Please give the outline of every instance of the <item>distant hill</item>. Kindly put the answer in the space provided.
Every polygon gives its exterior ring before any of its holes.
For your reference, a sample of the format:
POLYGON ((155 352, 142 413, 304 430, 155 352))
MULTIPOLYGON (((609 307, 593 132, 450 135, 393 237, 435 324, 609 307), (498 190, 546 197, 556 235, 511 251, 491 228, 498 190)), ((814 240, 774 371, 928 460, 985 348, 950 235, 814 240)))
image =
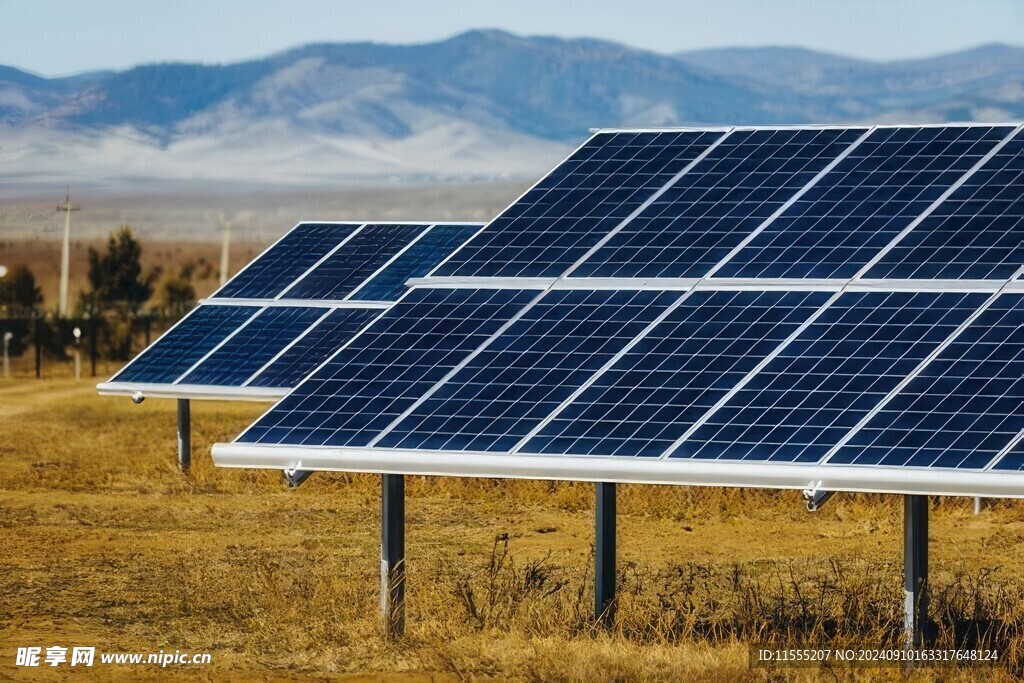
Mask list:
POLYGON ((359 43, 309 45, 249 62, 228 65, 158 64, 51 80, 0 65, 0 179, 25 182, 80 181, 119 182, 152 178, 312 184, 359 180, 471 179, 539 174, 595 126, 646 126, 856 121, 1004 119, 1024 118, 1024 49, 997 45, 931 59, 876 63, 794 48, 734 48, 663 55, 598 40, 521 37, 498 31, 472 31, 441 42, 417 45, 359 43))

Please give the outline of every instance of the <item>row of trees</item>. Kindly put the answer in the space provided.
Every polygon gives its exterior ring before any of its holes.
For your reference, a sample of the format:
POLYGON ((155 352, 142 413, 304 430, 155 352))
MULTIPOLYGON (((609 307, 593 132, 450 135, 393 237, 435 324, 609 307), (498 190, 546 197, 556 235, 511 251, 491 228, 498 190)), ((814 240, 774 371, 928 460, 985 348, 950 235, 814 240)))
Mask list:
MULTIPOLYGON (((108 357, 125 359, 131 354, 133 338, 142 329, 148 335, 153 322, 169 322, 187 313, 196 303, 197 296, 192 280, 196 273, 196 264, 187 264, 165 277, 161 267, 144 269, 142 262, 143 247, 130 228, 122 227, 110 235, 104 248, 88 248, 87 288, 80 292, 74 318, 88 320, 99 329, 99 352, 108 357)), ((32 271, 26 266, 18 266, 0 281, 0 312, 6 312, 7 318, 37 318, 32 328, 36 341, 60 356, 63 345, 61 331, 65 326, 54 320, 47 321, 41 314, 44 302, 42 292, 32 271)))

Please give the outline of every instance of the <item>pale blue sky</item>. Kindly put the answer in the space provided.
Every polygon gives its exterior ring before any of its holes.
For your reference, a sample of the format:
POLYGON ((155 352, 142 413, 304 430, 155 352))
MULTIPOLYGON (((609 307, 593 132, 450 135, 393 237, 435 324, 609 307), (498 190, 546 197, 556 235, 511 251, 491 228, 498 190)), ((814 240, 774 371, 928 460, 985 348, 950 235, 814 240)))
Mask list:
POLYGON ((309 42, 367 40, 396 43, 435 41, 471 28, 500 28, 521 34, 598 37, 663 52, 697 48, 743 45, 798 45, 875 59, 926 56, 992 42, 1024 43, 1024 0, 588 0, 313 0, 223 2, 216 0, 0 0, 0 62, 52 76, 103 68, 122 68, 154 61, 230 62, 255 57, 309 42))

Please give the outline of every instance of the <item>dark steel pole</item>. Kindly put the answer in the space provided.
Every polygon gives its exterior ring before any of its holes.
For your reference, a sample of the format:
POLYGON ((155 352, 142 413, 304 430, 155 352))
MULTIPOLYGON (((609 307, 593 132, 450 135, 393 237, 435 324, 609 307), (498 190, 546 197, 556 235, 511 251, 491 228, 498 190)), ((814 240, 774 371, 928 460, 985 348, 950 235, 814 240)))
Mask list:
POLYGON ((177 399, 177 426, 178 448, 178 457, 179 467, 182 472, 187 472, 191 464, 190 403, 189 399, 177 399))
POLYGON ((388 637, 395 637, 403 634, 405 625, 405 526, 404 475, 385 474, 382 478, 382 528, 381 551, 381 613, 385 632, 388 637))
POLYGON ((616 483, 596 483, 595 548, 595 617, 607 625, 614 621, 616 570, 616 483))
POLYGON ((927 581, 928 567, 928 497, 924 495, 905 495, 904 500, 904 551, 905 573, 904 640, 906 649, 913 649, 921 646, 927 638, 928 611, 929 602, 927 581))

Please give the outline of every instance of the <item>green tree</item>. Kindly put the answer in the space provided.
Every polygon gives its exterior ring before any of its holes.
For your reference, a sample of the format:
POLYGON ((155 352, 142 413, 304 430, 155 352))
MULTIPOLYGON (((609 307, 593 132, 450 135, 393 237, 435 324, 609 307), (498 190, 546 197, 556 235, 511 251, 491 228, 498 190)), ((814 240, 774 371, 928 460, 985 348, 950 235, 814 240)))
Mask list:
POLYGON ((43 297, 40 287, 37 286, 35 276, 26 265, 17 266, 7 277, 0 279, 0 307, 4 307, 15 314, 22 315, 36 311, 43 301, 43 297))
POLYGON ((158 293, 159 305, 164 314, 174 318, 180 317, 186 313, 195 305, 197 297, 196 292, 191 282, 191 278, 195 267, 191 264, 187 264, 181 268, 180 274, 176 277, 172 276, 167 278, 162 282, 158 293))
POLYGON ((150 299, 154 290, 154 283, 159 275, 158 270, 143 275, 141 262, 142 246, 134 236, 130 228, 125 226, 111 234, 104 254, 90 246, 88 256, 89 261, 88 280, 92 290, 83 297, 86 310, 95 314, 113 310, 125 317, 138 313, 139 309, 150 299))

